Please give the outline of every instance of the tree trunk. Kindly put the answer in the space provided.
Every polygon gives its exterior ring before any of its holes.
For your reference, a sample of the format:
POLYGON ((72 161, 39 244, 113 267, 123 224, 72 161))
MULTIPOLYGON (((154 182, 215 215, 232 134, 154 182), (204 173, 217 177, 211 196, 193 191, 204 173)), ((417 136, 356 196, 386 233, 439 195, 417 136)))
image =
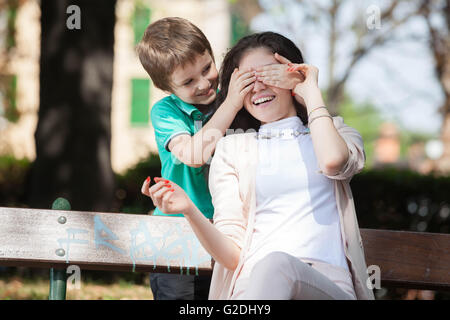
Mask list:
POLYGON ((330 88, 329 86, 327 92, 327 108, 331 116, 337 116, 339 113, 339 107, 343 100, 344 95, 343 94, 344 88, 344 84, 338 83, 333 83, 330 88))
POLYGON ((450 0, 446 0, 443 4, 442 8, 433 6, 433 4, 425 0, 424 1, 425 8, 426 10, 424 16, 428 27, 430 38, 429 42, 432 53, 433 53, 435 65, 435 72, 440 85, 444 94, 444 101, 440 110, 443 119, 441 131, 441 140, 443 144, 443 154, 436 162, 436 168, 439 173, 447 175, 450 174, 450 35, 450 0), (438 8, 438 13, 442 15, 443 20, 445 23, 437 27, 431 23, 431 13, 434 8, 438 8))
POLYGON ((110 158, 111 124, 111 98, 113 75, 113 56, 115 13, 115 0, 83 0, 79 1, 59 0, 41 0, 41 29, 40 96, 39 120, 35 134, 36 146, 36 159, 32 170, 30 190, 30 205, 35 208, 49 208, 53 200, 61 195, 71 202, 73 210, 109 211, 112 202, 114 191, 114 178, 110 158), (72 5, 79 7, 80 19, 79 30, 75 22, 77 11, 67 9, 72 5))
MULTIPOLYGON (((443 152, 442 156, 438 159, 436 164, 437 170, 439 173, 447 175, 450 173, 450 111, 444 116, 441 132, 441 140, 443 144, 443 152)), ((450 101, 447 101, 449 105, 450 101)))

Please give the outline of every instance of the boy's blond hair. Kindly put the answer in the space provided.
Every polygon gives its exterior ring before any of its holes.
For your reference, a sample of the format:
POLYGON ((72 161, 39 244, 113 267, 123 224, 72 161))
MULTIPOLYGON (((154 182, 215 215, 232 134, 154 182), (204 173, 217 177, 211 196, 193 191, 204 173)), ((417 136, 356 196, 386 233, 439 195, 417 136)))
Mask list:
POLYGON ((194 62, 198 55, 203 55, 207 50, 213 59, 214 59, 210 44, 206 37, 200 29, 186 19, 175 17, 167 17, 159 20, 149 25, 146 29, 142 39, 138 44, 136 48, 141 63, 151 78, 155 86, 162 90, 169 91, 173 91, 170 79, 172 74, 176 67, 185 65, 194 62))

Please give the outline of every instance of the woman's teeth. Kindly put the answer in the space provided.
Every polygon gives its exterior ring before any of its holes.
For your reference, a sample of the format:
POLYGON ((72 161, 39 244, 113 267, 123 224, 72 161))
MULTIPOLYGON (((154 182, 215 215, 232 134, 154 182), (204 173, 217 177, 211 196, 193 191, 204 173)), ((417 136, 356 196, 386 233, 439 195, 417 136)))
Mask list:
POLYGON ((274 96, 270 96, 266 97, 260 98, 254 101, 253 100, 253 104, 258 105, 272 100, 276 97, 274 96))

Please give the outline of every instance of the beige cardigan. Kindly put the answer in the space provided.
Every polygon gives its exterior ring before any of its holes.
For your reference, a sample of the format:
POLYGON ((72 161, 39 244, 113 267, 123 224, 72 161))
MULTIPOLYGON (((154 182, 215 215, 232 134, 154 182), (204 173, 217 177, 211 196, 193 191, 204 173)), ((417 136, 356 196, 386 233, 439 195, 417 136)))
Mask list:
MULTIPOLYGON (((258 155, 256 132, 229 135, 218 141, 211 164, 209 176, 209 183, 214 209, 214 225, 237 244, 242 249, 238 265, 234 271, 227 269, 216 262, 214 266, 210 290, 209 299, 229 299, 231 295, 237 277, 242 267, 244 255, 248 249, 253 231, 253 224, 256 205, 255 190, 255 181, 256 167, 258 155)), ((353 175, 361 171, 364 165, 365 157, 361 135, 354 129, 344 124, 342 117, 334 117, 333 121, 336 128, 347 144, 349 151, 349 159, 342 171, 337 175, 328 177, 334 180, 336 200, 340 218, 341 230, 345 253, 351 273, 357 299, 375 299, 372 290, 367 287, 366 283, 368 276, 362 240, 360 234, 354 206, 353 198, 349 183, 353 175)))

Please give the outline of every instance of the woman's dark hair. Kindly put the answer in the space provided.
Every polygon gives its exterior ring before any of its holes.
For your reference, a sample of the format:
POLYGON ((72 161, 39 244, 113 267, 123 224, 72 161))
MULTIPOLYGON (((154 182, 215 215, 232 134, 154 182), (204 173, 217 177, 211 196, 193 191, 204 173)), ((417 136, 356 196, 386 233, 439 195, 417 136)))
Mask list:
MULTIPOLYGON (((294 63, 300 64, 304 62, 301 52, 297 46, 289 39, 279 34, 272 32, 261 32, 241 38, 236 45, 230 49, 224 58, 220 71, 220 90, 215 101, 209 113, 210 115, 215 112, 224 101, 228 93, 228 88, 231 76, 235 68, 238 68, 243 55, 252 49, 261 48, 266 48, 273 53, 277 53, 294 63)), ((232 129, 241 129, 245 130, 252 129, 258 130, 260 126, 260 121, 251 116, 245 108, 242 108, 237 114, 233 122, 230 127, 232 129)), ((308 122, 306 108, 294 99, 294 104, 298 115, 304 124, 308 122)))

